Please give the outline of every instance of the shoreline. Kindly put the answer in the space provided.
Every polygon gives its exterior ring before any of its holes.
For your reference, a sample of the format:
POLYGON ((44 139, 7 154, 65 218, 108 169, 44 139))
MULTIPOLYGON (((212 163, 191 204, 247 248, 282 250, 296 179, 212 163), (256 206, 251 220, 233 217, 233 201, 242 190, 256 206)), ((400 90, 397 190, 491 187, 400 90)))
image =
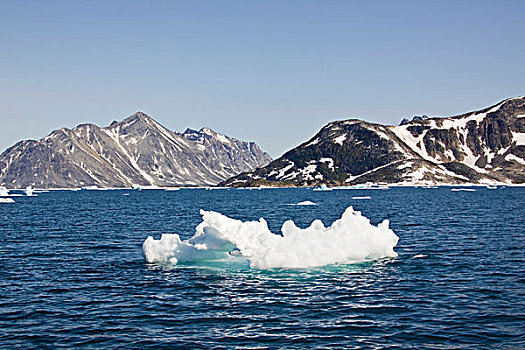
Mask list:
MULTIPOLYGON (((311 189, 317 188, 320 186, 256 186, 236 187, 232 186, 228 187, 208 186, 192 186, 178 187, 170 186, 168 187, 147 187, 141 188, 119 187, 76 188, 32 188, 35 193, 46 191, 127 191, 165 191, 192 190, 204 189, 205 190, 236 189, 283 189, 298 188, 311 189)), ((477 184, 470 183, 466 184, 452 184, 448 183, 438 184, 423 184, 419 183, 407 184, 397 184, 380 184, 386 188, 362 187, 353 187, 360 185, 346 186, 327 186, 328 189, 335 190, 374 190, 399 187, 398 188, 410 187, 415 188, 452 187, 490 187, 494 186, 499 187, 525 187, 525 184, 509 184, 505 183, 477 184)), ((24 191, 26 188, 5 188, 9 191, 24 191)))

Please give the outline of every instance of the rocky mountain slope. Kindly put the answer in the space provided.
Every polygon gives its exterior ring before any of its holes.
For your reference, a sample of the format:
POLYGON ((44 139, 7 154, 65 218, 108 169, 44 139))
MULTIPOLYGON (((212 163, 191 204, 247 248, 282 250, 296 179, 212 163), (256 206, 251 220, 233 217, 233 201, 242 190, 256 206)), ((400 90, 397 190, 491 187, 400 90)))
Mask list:
POLYGON ((108 187, 151 186, 179 186, 212 185, 238 174, 269 163, 272 159, 254 143, 240 141, 205 128, 198 131, 188 129, 183 134, 170 131, 145 114, 139 112, 120 122, 113 122, 110 126, 102 128, 92 124, 82 124, 70 130, 66 128, 55 130, 49 135, 38 141, 33 140, 21 141, 0 155, 0 184, 12 188, 20 188, 30 185, 40 188, 64 188, 90 186, 108 187))
POLYGON ((310 140, 289 151, 263 168, 241 174, 222 183, 227 186, 303 186, 324 184, 335 185, 351 185, 368 182, 396 184, 424 184, 499 183, 518 184, 525 183, 525 97, 507 99, 486 109, 449 118, 434 118, 418 117, 410 121, 404 120, 400 126, 386 126, 358 120, 335 121, 325 126, 310 140))

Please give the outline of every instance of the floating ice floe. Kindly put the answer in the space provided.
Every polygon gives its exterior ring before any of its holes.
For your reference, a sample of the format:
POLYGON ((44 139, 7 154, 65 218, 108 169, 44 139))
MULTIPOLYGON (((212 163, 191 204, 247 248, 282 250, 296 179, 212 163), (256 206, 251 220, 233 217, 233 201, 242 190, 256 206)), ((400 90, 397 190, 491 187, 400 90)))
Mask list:
POLYGON ((357 197, 352 197, 352 199, 357 200, 369 200, 372 198, 369 196, 355 196, 357 197))
POLYGON ((97 191, 106 190, 108 189, 106 188, 101 188, 96 185, 89 185, 91 186, 86 186, 81 188, 81 190, 97 191))
MULTIPOLYGON (((22 194, 18 193, 9 193, 9 191, 6 187, 2 186, 0 186, 0 197, 19 197, 23 196, 22 194)), ((4 203, 13 203, 10 201, 8 201, 4 203)))
POLYGON ((0 198, 0 203, 15 203, 15 201, 11 198, 0 198))
POLYGON ((452 188, 451 191, 455 191, 456 192, 461 191, 472 192, 476 191, 475 189, 467 188, 452 188))
POLYGON ((424 258, 428 257, 428 255, 422 254, 417 254, 413 256, 412 259, 417 259, 424 258))
POLYGON ((132 189, 141 191, 144 190, 163 190, 165 189, 158 186, 153 185, 143 186, 134 184, 133 186, 132 184, 132 189))
POLYGON ((314 202, 310 201, 304 201, 294 204, 289 204, 287 205, 296 206, 311 206, 318 205, 314 202))
POLYGON ((340 218, 327 228, 320 220, 315 220, 307 229, 301 229, 291 220, 286 221, 281 228, 282 235, 276 235, 269 230, 267 222, 262 218, 257 221, 244 222, 227 217, 219 213, 201 210, 202 221, 196 228, 196 233, 192 238, 182 241, 178 234, 163 234, 158 241, 150 236, 143 242, 143 252, 147 262, 175 264, 183 262, 224 261, 236 261, 241 260, 249 263, 250 267, 259 269, 274 268, 300 268, 339 264, 356 263, 388 257, 396 257, 397 253, 393 249, 398 241, 398 236, 388 227, 389 223, 387 219, 377 226, 371 225, 370 220, 349 206, 340 218))
POLYGON ((320 187, 312 189, 315 191, 332 191, 332 188, 328 187, 324 184, 323 183, 320 187))
POLYGON ((0 186, 0 197, 5 197, 9 196, 9 193, 6 187, 2 186, 0 186))
POLYGON ((34 188, 33 190, 32 186, 27 186, 25 190, 24 191, 27 197, 28 196, 36 196, 38 195, 34 194, 34 188))
POLYGON ((383 184, 375 184, 371 182, 366 182, 368 183, 348 186, 342 186, 332 187, 332 189, 339 190, 388 190, 391 188, 387 185, 383 184))

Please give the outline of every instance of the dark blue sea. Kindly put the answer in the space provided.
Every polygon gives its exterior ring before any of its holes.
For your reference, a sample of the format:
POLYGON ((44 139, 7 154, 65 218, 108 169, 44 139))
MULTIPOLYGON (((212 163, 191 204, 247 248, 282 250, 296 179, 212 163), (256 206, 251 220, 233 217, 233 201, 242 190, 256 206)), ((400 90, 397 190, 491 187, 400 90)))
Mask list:
POLYGON ((525 347, 525 188, 478 189, 474 192, 453 192, 448 186, 437 189, 411 188, 393 188, 389 190, 342 190, 315 192, 310 189, 219 190, 185 189, 178 191, 54 191, 34 197, 15 197, 15 204, 0 204, 0 348, 45 348, 225 349, 395 348, 406 349, 512 349, 525 347), (214 210, 236 219, 256 220, 264 216, 273 232, 279 232, 282 223, 289 218, 302 228, 319 218, 329 226, 350 204, 377 225, 385 218, 400 239, 396 249, 398 257, 360 264, 314 268, 254 270, 248 267, 207 264, 160 265, 144 263, 141 244, 150 234, 158 239, 161 233, 179 233, 182 239, 192 237, 200 220, 199 209, 214 210), (305 200, 316 202, 316 206, 287 206, 305 200), (351 199, 357 196, 371 196, 369 200, 351 199))

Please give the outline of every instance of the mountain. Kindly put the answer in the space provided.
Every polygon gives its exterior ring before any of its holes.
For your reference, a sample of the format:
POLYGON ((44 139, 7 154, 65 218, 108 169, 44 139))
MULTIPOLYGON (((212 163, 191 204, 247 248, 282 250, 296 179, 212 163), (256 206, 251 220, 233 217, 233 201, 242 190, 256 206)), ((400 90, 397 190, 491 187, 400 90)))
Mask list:
POLYGON ((353 119, 332 122, 323 127, 313 138, 286 153, 266 166, 231 178, 220 184, 227 186, 309 186, 322 184, 335 185, 351 185, 370 182, 396 184, 427 184, 496 183, 519 184, 525 183, 525 97, 508 99, 482 110, 453 117, 440 118, 416 117, 410 121, 405 119, 400 126, 386 126, 353 119))
POLYGON ((138 112, 120 122, 113 122, 110 126, 102 128, 92 124, 83 124, 71 129, 64 128, 55 131, 38 141, 32 140, 21 141, 0 155, 0 185, 16 188, 21 188, 30 185, 40 188, 69 188, 95 185, 101 187, 128 187, 133 185, 152 186, 179 186, 212 185, 238 174, 269 163, 272 159, 254 143, 241 141, 217 133, 207 128, 198 131, 189 129, 182 133, 170 131, 142 112, 138 112))

